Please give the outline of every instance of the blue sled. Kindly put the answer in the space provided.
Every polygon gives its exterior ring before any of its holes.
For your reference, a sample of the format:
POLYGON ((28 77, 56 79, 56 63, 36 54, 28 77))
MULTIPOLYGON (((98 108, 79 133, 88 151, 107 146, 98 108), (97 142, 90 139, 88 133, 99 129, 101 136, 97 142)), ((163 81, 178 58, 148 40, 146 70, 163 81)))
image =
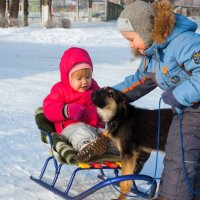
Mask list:
MULTIPOLYGON (((54 156, 50 156, 45 162, 42 170, 40 174, 39 178, 35 178, 32 176, 30 176, 30 179, 43 187, 56 194, 64 199, 71 200, 79 200, 83 199, 92 194, 100 189, 109 185, 113 185, 118 191, 119 183, 122 181, 126 181, 130 180, 133 182, 133 186, 131 192, 132 193, 138 196, 142 197, 146 199, 151 199, 154 197, 156 190, 157 186, 157 182, 151 177, 146 175, 138 174, 120 176, 118 175, 119 173, 120 167, 112 168, 105 166, 100 167, 102 168, 98 168, 91 166, 88 168, 77 167, 73 172, 66 188, 64 192, 55 187, 55 185, 57 181, 63 164, 58 164, 58 163, 54 156), (69 193, 77 172, 82 170, 98 170, 101 172, 100 173, 97 177, 102 180, 101 181, 101 182, 93 186, 81 193, 76 196, 70 196, 69 193), (55 169, 55 172, 54 177, 51 183, 48 183, 43 180, 44 175, 49 162, 49 161, 53 160, 55 169), (149 185, 149 189, 145 192, 140 190, 137 186, 135 181, 138 181, 136 180, 141 180, 145 181, 149 185), (113 170, 114 172, 114 177, 110 178, 106 176, 104 172, 106 170, 113 170)), ((41 131, 43 132, 49 136, 50 142, 51 147, 53 147, 52 139, 50 133, 49 133, 44 130, 41 131)))

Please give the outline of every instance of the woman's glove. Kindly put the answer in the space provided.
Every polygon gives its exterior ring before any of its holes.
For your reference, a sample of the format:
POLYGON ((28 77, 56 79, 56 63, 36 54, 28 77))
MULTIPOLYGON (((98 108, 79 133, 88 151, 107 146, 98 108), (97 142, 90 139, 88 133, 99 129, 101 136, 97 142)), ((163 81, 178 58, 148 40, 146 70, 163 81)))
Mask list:
POLYGON ((69 104, 65 105, 64 109, 64 113, 65 117, 74 119, 79 120, 80 120, 82 116, 85 109, 85 106, 83 105, 78 104, 74 103, 69 104))
POLYGON ((165 103, 172 106, 172 107, 179 108, 183 108, 184 106, 177 101, 174 96, 172 91, 173 91, 174 88, 169 88, 165 91, 164 91, 162 95, 163 101, 165 103))

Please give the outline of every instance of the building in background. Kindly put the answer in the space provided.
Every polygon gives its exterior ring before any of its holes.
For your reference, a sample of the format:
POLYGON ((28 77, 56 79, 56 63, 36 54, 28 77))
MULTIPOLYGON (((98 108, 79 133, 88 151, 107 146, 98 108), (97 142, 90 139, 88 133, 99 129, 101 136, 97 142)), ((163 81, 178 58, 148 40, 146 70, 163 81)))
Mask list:
MULTIPOLYGON (((47 28, 60 27, 70 27, 66 25, 68 22, 79 21, 104 21, 113 20, 117 19, 121 12, 124 7, 136 0, 0 0, 0 27, 19 26, 28 26, 28 22, 33 23, 37 22, 42 24, 42 26, 47 28), (57 26, 58 23, 63 24, 64 21, 65 26, 57 26)), ((200 0, 168 0, 173 4, 175 8, 175 12, 191 17, 196 18, 200 16, 200 0)), ((142 0, 151 3, 158 0, 142 0)))
MULTIPOLYGON (((64 17, 68 18, 72 21, 105 21, 115 19, 117 19, 123 8, 123 6, 122 2, 118 1, 118 4, 112 2, 112 0, 59 0, 52 0, 52 15, 54 19, 54 20, 58 20, 60 18, 64 17)), ((39 18, 41 14, 40 13, 40 1, 38 0, 29 0, 29 17, 32 18, 39 18)))

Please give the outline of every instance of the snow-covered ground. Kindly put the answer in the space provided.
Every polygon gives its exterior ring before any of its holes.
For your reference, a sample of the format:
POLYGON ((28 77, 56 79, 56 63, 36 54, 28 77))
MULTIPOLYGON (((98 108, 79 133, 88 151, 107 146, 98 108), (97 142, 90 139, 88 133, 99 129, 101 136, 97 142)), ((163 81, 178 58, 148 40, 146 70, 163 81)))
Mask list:
MULTIPOLYGON (((29 178, 31 174, 38 175, 44 162, 49 153, 48 149, 42 144, 34 119, 34 111, 36 107, 41 106, 43 98, 47 95, 52 85, 59 80, 59 73, 58 69, 60 58, 64 50, 72 46, 77 46, 87 49, 92 58, 94 65, 94 77, 101 86, 114 85, 120 81, 129 74, 134 73, 140 61, 136 60, 130 62, 131 56, 127 41, 124 40, 116 28, 116 22, 102 22, 96 23, 74 23, 71 29, 44 29, 37 25, 31 26, 27 28, 18 28, 0 29, 0 176, 0 199, 5 200, 46 200, 61 199, 50 192, 32 182, 29 178)), ((157 89, 133 104, 137 106, 151 108, 149 109, 157 108, 161 92, 161 89, 157 89)), ((76 181, 71 194, 77 194, 77 192, 83 190, 87 185, 91 185, 96 177, 96 173, 86 172, 82 172, 76 181)), ((109 199, 116 196, 117 192, 111 186, 85 198, 89 200, 109 199)), ((152 155, 141 173, 153 176, 155 164, 155 154, 152 155)), ((58 184, 62 187, 66 184, 67 179, 75 167, 63 167, 62 173, 62 177, 58 184)), ((161 153, 159 157, 157 177, 159 177, 163 167, 162 162, 163 156, 161 153)), ((166 105, 161 106, 166 108, 166 105)), ((50 173, 53 170, 49 169, 50 173)))

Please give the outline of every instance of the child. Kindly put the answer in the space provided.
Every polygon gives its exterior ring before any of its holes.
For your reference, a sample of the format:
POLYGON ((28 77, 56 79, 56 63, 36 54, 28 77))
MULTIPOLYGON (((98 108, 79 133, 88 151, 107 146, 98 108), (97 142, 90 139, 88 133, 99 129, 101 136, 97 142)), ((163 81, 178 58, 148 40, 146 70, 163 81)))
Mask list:
POLYGON ((100 120, 97 114, 96 109, 93 105, 91 99, 91 93, 95 90, 100 89, 96 82, 92 78, 93 65, 90 57, 86 50, 79 48, 74 48, 74 47, 65 51, 61 59, 60 64, 60 73, 61 81, 57 83, 53 86, 49 95, 44 99, 43 104, 43 108, 46 118, 53 122, 55 125, 56 132, 65 140, 70 143, 71 143, 74 149, 78 150, 77 159, 83 162, 85 162, 95 157, 95 156, 103 154, 107 150, 109 143, 107 139, 98 137, 97 128, 103 128, 104 124, 100 120))
MULTIPOLYGON (((196 32, 197 24, 183 16, 173 13, 173 9, 168 0, 161 0, 151 4, 143 1, 137 0, 126 7, 121 13, 117 23, 121 34, 129 41, 129 45, 132 50, 141 56, 141 63, 134 75, 126 77, 124 81, 114 87, 123 92, 128 98, 132 102, 150 92, 158 86, 165 91, 162 95, 164 103, 171 105, 174 108, 179 108, 183 113, 182 128, 184 151, 184 160, 188 178, 193 190, 199 193, 200 187, 200 35, 196 32)), ((180 140, 179 117, 175 112, 169 131, 165 149, 166 153, 164 161, 164 168, 161 179, 157 200, 200 200, 199 196, 190 191, 183 173, 182 161, 181 154, 182 156, 180 140)))

